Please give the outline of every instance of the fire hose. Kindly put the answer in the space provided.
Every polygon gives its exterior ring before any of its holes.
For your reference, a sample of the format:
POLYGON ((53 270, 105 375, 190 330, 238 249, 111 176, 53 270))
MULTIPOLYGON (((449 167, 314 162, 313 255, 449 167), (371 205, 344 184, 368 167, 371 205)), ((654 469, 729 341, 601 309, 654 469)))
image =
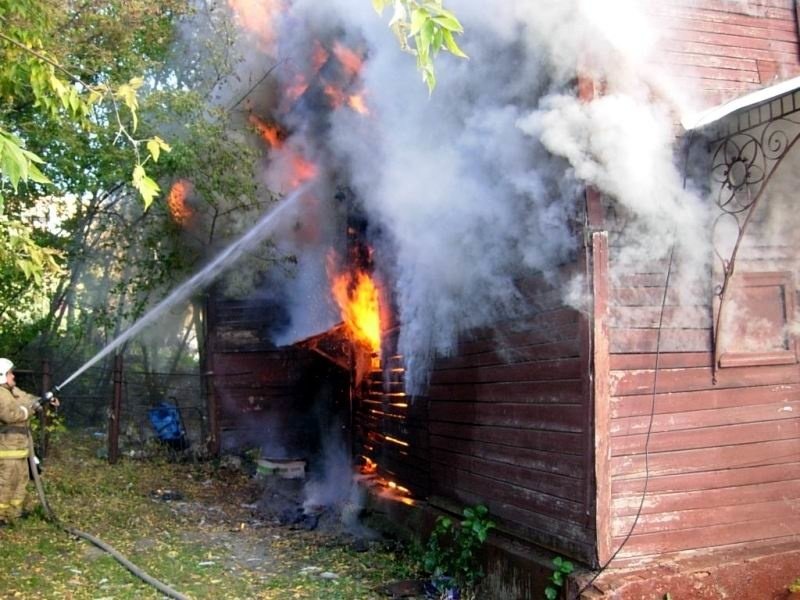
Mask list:
MULTIPOLYGON (((134 575, 158 590, 166 596, 178 600, 190 600, 189 598, 149 575, 112 547, 98 538, 61 522, 50 507, 45 495, 43 484, 39 475, 32 437, 28 431, 28 462, 30 471, 35 484, 36 490, 47 521, 59 527, 70 535, 87 541, 107 553, 134 575)), ((53 396, 52 391, 45 395, 46 400, 51 400, 53 396)))

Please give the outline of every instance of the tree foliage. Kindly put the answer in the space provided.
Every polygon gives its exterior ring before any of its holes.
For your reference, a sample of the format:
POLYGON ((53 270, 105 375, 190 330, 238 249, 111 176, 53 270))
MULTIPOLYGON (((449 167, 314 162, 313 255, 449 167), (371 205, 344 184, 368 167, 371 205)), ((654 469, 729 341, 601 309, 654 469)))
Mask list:
MULTIPOLYGON (((275 198, 254 178, 262 154, 254 138, 246 134, 245 114, 214 100, 213 92, 233 82, 238 59, 228 36, 218 33, 228 27, 223 3, 195 15, 179 0, 94 1, 73 2, 66 14, 55 9, 63 5, 53 0, 55 14, 66 34, 61 38, 48 33, 46 52, 90 86, 109 85, 114 96, 93 104, 86 123, 57 102, 54 111, 42 109, 30 87, 28 71, 17 71, 13 94, 0 95, 0 122, 50 183, 19 179, 15 188, 6 177, 5 220, 19 225, 2 230, 14 237, 15 251, 0 255, 0 266, 9 285, 0 287, 0 350, 25 362, 49 354, 57 376, 70 374, 129 326, 192 271, 220 241, 244 228, 275 198), (190 191, 185 199, 188 221, 176 214, 169 198, 146 207, 141 191, 155 193, 155 184, 167 191, 182 179, 190 183, 190 191), (19 265, 21 243, 29 242, 27 261, 50 262, 39 274, 31 274, 29 265, 19 265), (118 118, 129 133, 136 131, 138 143, 124 139, 118 118), (178 30, 190 31, 193 37, 177 37, 178 30)), ((127 368, 144 372, 185 367, 197 358, 187 345, 201 344, 202 317, 197 310, 183 306, 167 313, 163 322, 125 348, 127 368)), ((70 391, 88 398, 105 393, 111 363, 104 361, 70 386, 70 391)), ((14 44, 4 46, 0 37, 0 51, 16 52, 14 44)), ((90 401, 79 408, 96 415, 90 401)))
MULTIPOLYGON (((0 52, 6 67, 0 71, 0 88, 3 92, 3 111, 0 115, 0 123, 11 121, 22 138, 28 133, 13 116, 19 110, 59 121, 69 120, 79 125, 88 135, 96 127, 115 129, 115 141, 127 141, 134 155, 132 183, 148 206, 158 191, 158 186, 143 170, 148 160, 157 161, 159 152, 170 148, 158 137, 143 139, 136 138, 139 105, 137 92, 145 80, 139 75, 126 80, 130 64, 137 64, 142 57, 149 58, 140 64, 144 74, 153 75, 152 59, 158 56, 163 40, 150 38, 148 47, 137 43, 135 27, 126 36, 120 26, 129 25, 131 18, 141 18, 141 2, 95 4, 90 0, 75 3, 35 2, 28 0, 1 0, 0 5, 0 52), (112 40, 129 44, 128 52, 136 52, 136 59, 121 60, 115 55, 108 63, 100 64, 92 60, 94 53, 83 49, 101 47, 112 40), (113 22, 116 29, 104 39, 94 36, 88 44, 75 27, 98 28, 97 14, 104 18, 103 31, 113 22), (65 39, 79 44, 63 45, 65 39), (87 23, 87 14, 92 14, 92 20, 87 23)), ((4 134, 0 157, 0 174, 10 181, 15 192, 20 181, 48 182, 32 163, 42 162, 35 154, 20 147, 24 141, 4 134)), ((158 21, 170 18, 170 2, 161 7, 161 12, 150 12, 150 19, 139 24, 145 30, 152 25, 156 32, 161 31, 158 21)))
POLYGON ((84 193, 87 173, 97 172, 89 159, 113 148, 113 154, 132 153, 131 159, 118 156, 117 165, 133 164, 127 176, 147 205, 154 199, 159 187, 144 170, 146 163, 157 160, 160 152, 170 148, 160 137, 136 138, 139 106, 136 92, 144 80, 131 74, 153 75, 170 42, 164 34, 166 25, 186 6, 177 0, 156 4, 136 0, 132 2, 99 2, 87 0, 65 3, 54 0, 0 0, 0 215, 0 267, 13 281, 21 278, 40 288, 47 277, 58 274, 58 248, 39 246, 26 212, 37 197, 84 193))

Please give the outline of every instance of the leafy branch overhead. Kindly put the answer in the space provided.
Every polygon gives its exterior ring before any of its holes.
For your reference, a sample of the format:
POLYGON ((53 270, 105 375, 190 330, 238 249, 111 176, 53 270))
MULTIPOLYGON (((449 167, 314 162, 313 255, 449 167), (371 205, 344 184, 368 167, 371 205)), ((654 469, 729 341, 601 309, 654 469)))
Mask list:
POLYGON ((84 225, 94 219, 94 212, 84 213, 84 203, 108 197, 126 186, 137 194, 146 208, 160 192, 153 166, 171 147, 151 133, 141 134, 140 114, 148 111, 148 129, 153 130, 151 99, 160 84, 167 52, 172 43, 171 28, 190 8, 185 0, 127 0, 123 3, 81 0, 66 3, 55 0, 0 0, 0 269, 3 273, 0 313, 4 333, 25 331, 34 312, 49 309, 39 299, 65 282, 73 285, 67 274, 78 244, 74 241, 88 235, 84 225), (30 304, 33 297, 35 309, 23 311, 11 307, 30 304))
MULTIPOLYGON (((138 91, 145 81, 136 77, 116 87, 102 83, 89 84, 66 69, 44 50, 41 41, 36 39, 18 40, 0 31, 0 40, 16 52, 16 58, 25 68, 19 73, 26 73, 35 108, 55 119, 64 117, 76 123, 87 132, 98 126, 106 126, 111 116, 116 128, 116 139, 128 142, 133 150, 135 161, 131 181, 148 207, 160 191, 159 186, 145 173, 145 164, 151 159, 156 162, 162 150, 167 152, 171 149, 161 138, 136 139, 134 135, 138 126, 138 91), (139 148, 144 144, 147 150, 144 156, 139 148), (127 116, 123 115, 122 106, 127 109, 127 116)), ((20 182, 50 183, 35 165, 45 162, 34 153, 24 149, 24 144, 20 139, 0 127, 0 183, 7 178, 15 192, 20 182)))
POLYGON ((443 50, 461 58, 468 58, 458 45, 455 39, 456 35, 463 33, 463 27, 454 14, 443 7, 442 0, 372 0, 375 9, 380 16, 388 5, 392 5, 394 10, 389 26, 395 34, 402 49, 416 56, 418 69, 431 94, 436 84, 436 79, 433 59, 443 50))

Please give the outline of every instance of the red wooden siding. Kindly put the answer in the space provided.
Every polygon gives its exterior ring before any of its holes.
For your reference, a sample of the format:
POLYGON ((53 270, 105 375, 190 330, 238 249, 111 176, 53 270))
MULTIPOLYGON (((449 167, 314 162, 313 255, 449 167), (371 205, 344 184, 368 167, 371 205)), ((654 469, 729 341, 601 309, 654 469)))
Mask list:
MULTIPOLYGON (((611 549, 613 553, 631 533, 618 555, 618 563, 650 559, 662 553, 713 548, 745 543, 755 545, 781 542, 800 535, 800 367, 797 363, 723 368, 713 371, 711 272, 707 276, 710 284, 693 286, 702 293, 686 294, 670 288, 665 297, 666 265, 658 262, 648 273, 630 273, 614 266, 612 247, 612 282, 610 315, 610 411, 611 549), (658 324, 663 322, 659 340, 658 324)), ((738 270, 764 272, 787 271, 800 276, 800 248, 789 230, 778 236, 763 225, 767 220, 756 221, 742 244, 737 265, 738 270)), ((679 265, 675 265, 670 287, 674 288, 679 265)), ((765 210, 769 210, 769 196, 765 197, 765 210)))
POLYGON ((727 0, 648 0, 648 11, 660 28, 659 60, 671 68, 676 77, 691 90, 695 90, 704 98, 706 106, 712 106, 749 92, 800 74, 800 49, 798 45, 797 18, 794 0, 750 0, 746 2, 735 2, 727 0))
POLYGON ((586 382, 588 358, 585 354, 585 331, 578 312, 563 306, 555 289, 538 280, 524 285, 531 309, 529 317, 498 325, 492 331, 477 331, 460 345, 457 355, 437 361, 427 396, 432 502, 438 497, 462 505, 484 501, 503 530, 519 539, 531 541, 586 562, 595 562, 593 488, 586 492, 592 480, 591 443, 586 382))
POLYGON ((217 409, 212 434, 219 433, 221 450, 229 450, 260 446, 263 451, 275 457, 299 457, 307 459, 319 450, 321 443, 320 416, 343 418, 342 398, 346 398, 349 381, 348 373, 308 349, 296 347, 275 348, 265 333, 277 317, 275 306, 256 301, 229 300, 216 293, 209 296, 208 313, 209 333, 207 346, 209 371, 213 372, 209 380, 217 409))

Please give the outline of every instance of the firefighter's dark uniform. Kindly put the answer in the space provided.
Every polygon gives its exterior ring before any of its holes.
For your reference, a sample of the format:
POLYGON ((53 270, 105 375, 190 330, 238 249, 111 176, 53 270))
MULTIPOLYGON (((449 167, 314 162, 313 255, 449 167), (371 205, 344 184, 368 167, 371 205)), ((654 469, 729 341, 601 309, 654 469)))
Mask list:
POLYGON ((21 515, 26 492, 26 487, 29 477, 27 458, 29 453, 28 438, 28 421, 38 407, 38 402, 36 397, 8 384, 0 384, 0 522, 10 522, 21 515))

